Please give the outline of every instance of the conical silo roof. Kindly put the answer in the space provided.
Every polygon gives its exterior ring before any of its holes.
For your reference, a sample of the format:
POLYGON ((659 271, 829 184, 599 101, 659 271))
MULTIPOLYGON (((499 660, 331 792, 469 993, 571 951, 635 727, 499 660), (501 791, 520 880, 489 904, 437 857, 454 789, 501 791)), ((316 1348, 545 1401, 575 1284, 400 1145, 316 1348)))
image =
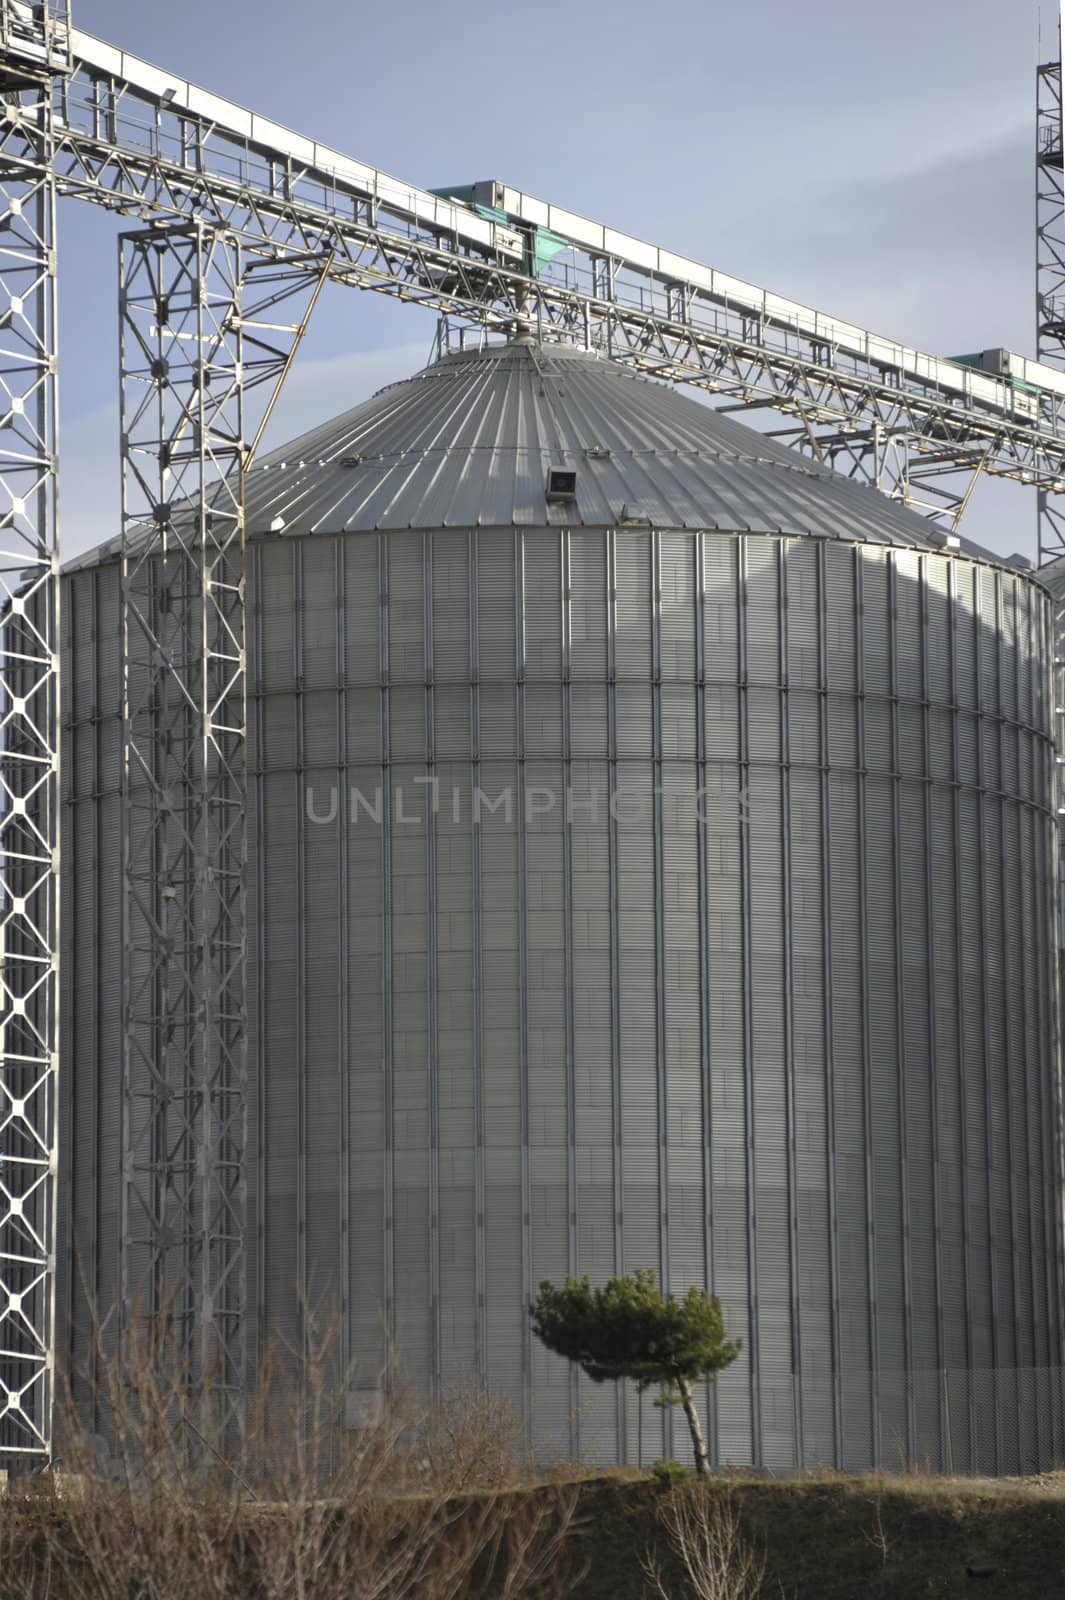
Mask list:
POLYGON ((248 505, 248 534, 266 533, 277 520, 291 534, 379 529, 527 525, 603 526, 633 519, 663 526, 830 536, 916 546, 932 544, 928 522, 877 493, 716 412, 688 396, 605 359, 566 347, 516 343, 452 355, 264 457, 252 474, 248 505), (546 501, 547 473, 552 466, 576 470, 576 499, 566 504, 546 501))
MULTIPOLYGON (((249 474, 247 536, 463 527, 654 525, 660 527, 825 537, 931 549, 942 544, 927 520, 861 482, 853 481, 680 392, 604 358, 566 346, 517 341, 448 356, 260 458, 249 474), (551 467, 576 472, 575 498, 554 503, 545 494, 551 467)), ((117 539, 71 564, 86 565, 116 552, 117 539)), ((965 541, 967 552, 995 562, 998 558, 965 541)))

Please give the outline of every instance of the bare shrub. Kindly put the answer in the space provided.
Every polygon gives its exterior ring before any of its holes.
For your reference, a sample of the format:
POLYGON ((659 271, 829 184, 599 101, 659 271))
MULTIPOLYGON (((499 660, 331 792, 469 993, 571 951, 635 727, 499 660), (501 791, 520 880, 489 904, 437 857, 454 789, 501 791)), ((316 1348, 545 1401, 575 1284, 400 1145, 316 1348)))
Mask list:
POLYGON ((211 1438, 214 1434, 215 1393, 210 1383, 193 1383, 166 1316, 149 1331, 129 1333, 121 1360, 99 1339, 95 1358, 99 1409, 105 1418, 106 1448, 80 1415, 68 1392, 60 1397, 56 1430, 60 1445, 60 1472, 56 1478, 56 1510, 50 1525, 49 1555, 58 1577, 56 1592, 66 1600, 109 1600, 136 1595, 143 1600, 175 1600, 193 1594, 200 1600, 230 1600, 240 1568, 239 1515, 242 1495, 236 1475, 211 1438))
POLYGON ((863 1535, 865 1541, 877 1551, 881 1558, 882 1565, 887 1566, 893 1547, 893 1541, 888 1538, 883 1522, 881 1497, 877 1496, 874 1502, 874 1515, 872 1529, 863 1535))
POLYGON ((463 1600, 470 1595, 491 1594, 494 1600, 521 1600, 534 1596, 561 1598, 571 1594, 577 1566, 568 1543, 572 1530, 573 1496, 540 1493, 515 1496, 473 1496, 459 1502, 439 1494, 369 1497, 360 1501, 266 1508, 248 1518, 258 1593, 266 1600, 342 1600, 416 1600, 431 1595, 434 1600, 463 1600))
MULTIPOLYGON (((756 1600, 762 1592, 766 1561, 743 1534, 741 1519, 730 1490, 716 1491, 713 1487, 695 1484, 676 1488, 663 1501, 658 1515, 671 1554, 685 1576, 694 1600, 756 1600)), ((677 1600, 675 1588, 670 1585, 655 1554, 648 1551, 642 1562, 652 1593, 661 1600, 677 1600)))
POLYGON ((238 1428, 225 1427, 214 1410, 211 1384, 193 1381, 162 1328, 149 1337, 126 1337, 121 1361, 97 1353, 98 1403, 109 1448, 102 1468, 100 1439, 69 1403, 63 1413, 62 1493, 0 1509, 0 1570, 12 1575, 3 1600, 207 1600, 416 1600, 431 1595, 434 1600, 563 1600, 577 1580, 573 1546, 575 1491, 563 1489, 477 1493, 470 1486, 505 1459, 504 1411, 463 1398, 437 1418, 402 1398, 365 1429, 347 1427, 344 1403, 351 1375, 338 1366, 331 1327, 319 1338, 311 1322, 299 1361, 282 1351, 263 1363, 257 1394, 238 1428), (425 1473, 409 1446, 431 1436, 456 1455, 451 1469, 425 1473), (23 1590, 13 1581, 23 1569, 33 1577, 23 1590))
POLYGON ((448 1388, 437 1402, 427 1409, 422 1433, 427 1473, 435 1484, 448 1485, 452 1490, 511 1486, 521 1477, 523 1465, 519 1423, 508 1400, 481 1387, 471 1379, 448 1388))
POLYGON ((50 1485, 46 1482, 15 1478, 8 1482, 0 1475, 0 1578, 4 1600, 38 1600, 53 1593, 52 1582, 53 1575, 48 1525, 52 1504, 50 1485))

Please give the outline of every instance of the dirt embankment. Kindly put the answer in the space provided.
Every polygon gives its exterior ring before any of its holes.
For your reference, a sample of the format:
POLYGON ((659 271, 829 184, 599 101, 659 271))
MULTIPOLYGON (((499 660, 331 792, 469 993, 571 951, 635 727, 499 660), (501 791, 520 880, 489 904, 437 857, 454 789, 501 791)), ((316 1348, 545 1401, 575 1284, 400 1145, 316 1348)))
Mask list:
POLYGON ((383 1492, 350 1513, 337 1501, 297 1500, 237 1507, 191 1495, 163 1502, 145 1519, 145 1507, 75 1478, 21 1504, 0 1502, 0 1600, 126 1600, 133 1594, 172 1596, 198 1591, 225 1600, 285 1600, 298 1591, 311 1600, 343 1600, 370 1592, 384 1600, 432 1600, 440 1593, 484 1600, 646 1600, 652 1592, 644 1572, 648 1555, 656 1557, 669 1600, 736 1600, 738 1589, 696 1589, 686 1578, 663 1526, 672 1495, 735 1512, 739 1538, 764 1564, 763 1582, 742 1590, 743 1600, 976 1600, 1065 1600, 1065 1472, 1002 1480, 901 1476, 854 1478, 831 1474, 776 1481, 736 1475, 712 1478, 705 1492, 690 1480, 670 1488, 638 1473, 585 1475, 561 1469, 546 1483, 447 1494, 383 1492), (381 1586, 359 1584, 371 1568, 381 1576, 381 1586))
MULTIPOLYGON (((766 1565, 762 1594, 768 1600, 944 1600, 962 1596, 990 1600, 1065 1600, 1065 1471, 1021 1479, 992 1480, 914 1476, 855 1478, 827 1475, 785 1481, 719 1480, 713 1492, 732 1496, 748 1538, 764 1553, 766 1565)), ((640 1556, 656 1536, 656 1508, 663 1491, 650 1482, 598 1479, 582 1485, 579 1512, 589 1565, 573 1600, 646 1600, 640 1556)), ((693 1594, 674 1566, 677 1600, 693 1594)))

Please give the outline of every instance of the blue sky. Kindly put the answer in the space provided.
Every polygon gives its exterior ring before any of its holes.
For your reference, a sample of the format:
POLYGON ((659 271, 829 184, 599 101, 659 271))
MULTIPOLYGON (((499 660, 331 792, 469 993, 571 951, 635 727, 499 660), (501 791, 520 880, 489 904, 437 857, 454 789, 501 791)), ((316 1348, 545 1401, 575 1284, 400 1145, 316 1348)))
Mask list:
MULTIPOLYGON (((1032 354, 1034 346, 1034 84, 1040 6, 1037 0, 752 0, 745 5, 677 0, 662 9, 628 0, 604 7, 581 0, 540 0, 535 7, 471 0, 457 10, 419 0, 367 7, 331 0, 295 7, 272 0, 187 0, 168 6, 123 0, 71 0, 75 25, 407 180, 430 186, 494 177, 878 331, 945 354, 1002 344, 1032 354)), ((80 203, 60 207, 63 535, 70 554, 117 530, 116 220, 80 203)), ((326 291, 270 430, 274 443, 339 411, 426 362, 435 328, 432 313, 333 285, 326 291)), ((989 482, 975 498, 965 531, 997 549, 1033 551, 1035 509, 1032 491, 989 482)), ((1043 0, 1045 30, 1055 9, 1043 0)))

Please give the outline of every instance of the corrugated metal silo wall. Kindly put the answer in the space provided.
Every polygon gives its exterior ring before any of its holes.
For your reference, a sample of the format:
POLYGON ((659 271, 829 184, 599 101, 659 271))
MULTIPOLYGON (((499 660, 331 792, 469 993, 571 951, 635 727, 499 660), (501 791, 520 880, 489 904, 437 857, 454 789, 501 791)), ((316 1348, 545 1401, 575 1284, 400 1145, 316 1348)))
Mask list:
MULTIPOLYGON (((1061 1261, 1053 1144, 1057 1107, 1048 606, 1026 577, 946 556, 833 542, 642 530, 504 529, 255 540, 249 556, 253 785, 250 973, 257 1235, 252 1292, 258 1327, 299 1340, 299 1298, 339 1298, 359 1384, 372 1389, 393 1356, 416 1384, 480 1371, 524 1412, 540 1451, 636 1458, 636 1397, 578 1382, 530 1341, 526 1306, 541 1278, 654 1266, 671 1289, 711 1282, 744 1352, 707 1400, 714 1454, 737 1461, 898 1465, 901 1458, 1005 1472, 1061 1454, 1061 1421, 1035 1384, 989 1398, 985 1368, 1046 1368, 1061 1363, 1061 1261)), ((116 576, 114 567, 72 577, 66 615, 75 658, 68 738, 67 936, 76 959, 66 1026, 76 1085, 70 1131, 76 1235, 95 1294, 114 1294, 118 1155, 116 576)), ((681 1428, 646 1404, 643 1457, 686 1450, 681 1428)))

